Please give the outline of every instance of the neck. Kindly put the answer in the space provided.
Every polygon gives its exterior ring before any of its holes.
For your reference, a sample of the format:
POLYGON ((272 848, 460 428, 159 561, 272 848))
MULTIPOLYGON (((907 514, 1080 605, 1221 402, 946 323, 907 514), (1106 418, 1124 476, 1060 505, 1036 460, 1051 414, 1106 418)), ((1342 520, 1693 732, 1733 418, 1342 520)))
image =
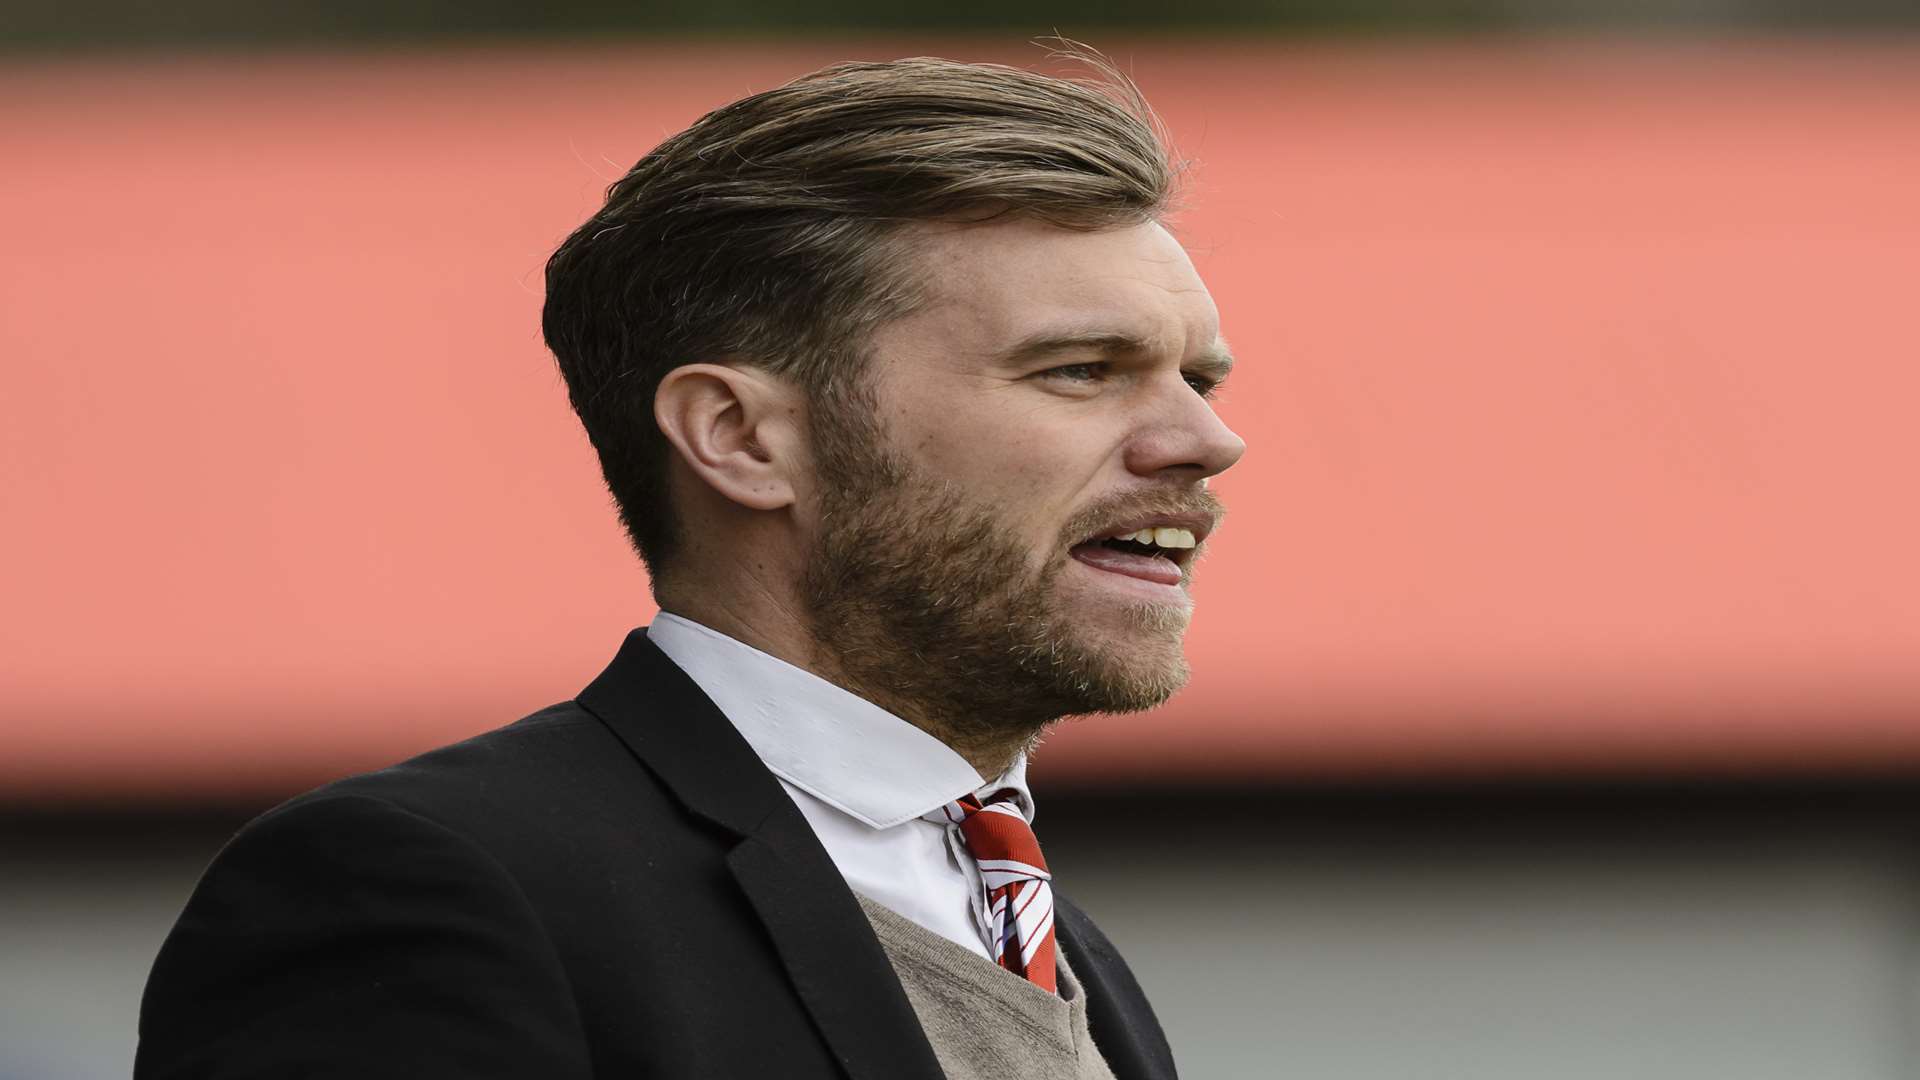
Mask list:
POLYGON ((676 589, 656 588, 655 598, 661 610, 700 624, 783 661, 826 678, 812 663, 811 635, 797 603, 758 582, 750 582, 747 589, 703 588, 688 596, 676 589))

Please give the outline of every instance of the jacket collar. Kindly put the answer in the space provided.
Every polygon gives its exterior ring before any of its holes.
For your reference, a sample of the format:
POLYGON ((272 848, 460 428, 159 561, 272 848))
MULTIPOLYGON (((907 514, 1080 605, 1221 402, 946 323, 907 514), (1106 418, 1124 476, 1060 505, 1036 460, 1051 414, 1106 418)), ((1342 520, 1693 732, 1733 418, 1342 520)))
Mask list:
POLYGON ((753 835, 772 814, 793 805, 747 743, 692 680, 653 644, 642 627, 629 633, 614 660, 576 699, 600 720, 649 768, 684 806, 698 816, 742 838, 753 835))
POLYGON ((612 664, 577 697, 580 705, 601 720, 690 812, 732 835, 728 866, 766 929, 803 1003, 852 1080, 938 1080, 943 1075, 899 982, 857 902, 802 815, 746 741, 699 687, 649 640, 643 627, 630 633, 612 664))

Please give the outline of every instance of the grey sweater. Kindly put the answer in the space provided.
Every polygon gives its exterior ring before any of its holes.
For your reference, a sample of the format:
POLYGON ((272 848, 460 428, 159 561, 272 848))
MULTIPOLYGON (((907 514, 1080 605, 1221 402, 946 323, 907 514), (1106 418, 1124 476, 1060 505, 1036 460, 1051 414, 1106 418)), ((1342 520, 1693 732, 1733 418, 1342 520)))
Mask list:
POLYGON ((1057 953, 1059 995, 1050 993, 969 950, 862 896, 858 898, 895 970, 948 1080, 1115 1080, 1091 1039, 1082 989, 1073 976, 1063 952, 1057 953))

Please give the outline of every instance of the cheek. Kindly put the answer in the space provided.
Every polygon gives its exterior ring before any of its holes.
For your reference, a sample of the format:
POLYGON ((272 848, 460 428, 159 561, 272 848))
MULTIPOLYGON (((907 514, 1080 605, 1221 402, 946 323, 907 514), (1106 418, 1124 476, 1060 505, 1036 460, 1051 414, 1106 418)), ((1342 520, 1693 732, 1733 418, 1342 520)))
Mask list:
POLYGON ((942 424, 941 431, 925 440, 923 458, 942 475, 963 483, 974 492, 1023 492, 1041 502, 1058 488, 1075 485, 1086 468, 1090 448, 1081 447, 1076 455, 1068 442, 1030 424, 1008 424, 1005 417, 955 418, 956 422, 942 424))
POLYGON ((1041 432, 963 439, 941 447, 941 476, 957 483, 965 499, 976 504, 1034 549, 1036 559, 1044 560, 1054 555, 1063 530, 1074 515, 1085 507, 1097 485, 1104 459, 1092 445, 1064 445, 1041 437, 1041 432))
POLYGON ((1020 417, 992 407, 994 402, 969 402, 964 394, 954 394, 941 398, 934 395, 915 402, 910 414, 899 417, 894 429, 917 462, 938 477, 962 484, 968 491, 983 493, 997 487, 1024 484, 1046 474, 1045 452, 1037 432, 1020 417))
POLYGON ((988 395, 977 401, 958 387, 943 395, 920 389, 894 416, 895 442, 934 480, 955 483, 966 500, 979 504, 1036 542, 1053 543, 1068 517, 1083 506, 1109 461, 1119 461, 1117 444, 1091 417, 1026 406, 1012 396, 988 395))

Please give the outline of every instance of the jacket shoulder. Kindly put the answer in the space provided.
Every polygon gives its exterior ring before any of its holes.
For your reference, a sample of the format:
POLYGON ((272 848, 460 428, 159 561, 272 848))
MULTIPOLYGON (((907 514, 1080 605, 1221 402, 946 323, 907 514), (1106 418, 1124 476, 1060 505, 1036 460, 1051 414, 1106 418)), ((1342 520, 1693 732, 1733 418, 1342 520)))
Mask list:
POLYGON ((581 1022, 558 954, 527 897, 496 859, 458 833, 376 796, 324 790, 283 805, 248 824, 215 858, 157 956, 142 1003, 137 1078, 315 1075, 395 1077, 428 1075, 445 1062, 461 1062, 461 1075, 574 1077, 589 1073, 581 1022))
POLYGON ((614 851, 709 850, 709 842, 653 774, 602 721, 573 700, 550 706, 508 725, 371 772, 344 778, 296 797, 267 812, 242 830, 243 836, 275 818, 327 816, 346 804, 373 802, 458 837, 485 854, 533 894, 570 882, 614 851))
POLYGON ((612 799, 649 779, 607 727, 574 701, 549 706, 513 723, 419 755, 384 768, 340 779, 294 798, 268 812, 270 816, 308 805, 353 797, 377 800, 481 841, 516 818, 537 810, 544 821, 564 809, 578 813, 584 805, 612 799))

